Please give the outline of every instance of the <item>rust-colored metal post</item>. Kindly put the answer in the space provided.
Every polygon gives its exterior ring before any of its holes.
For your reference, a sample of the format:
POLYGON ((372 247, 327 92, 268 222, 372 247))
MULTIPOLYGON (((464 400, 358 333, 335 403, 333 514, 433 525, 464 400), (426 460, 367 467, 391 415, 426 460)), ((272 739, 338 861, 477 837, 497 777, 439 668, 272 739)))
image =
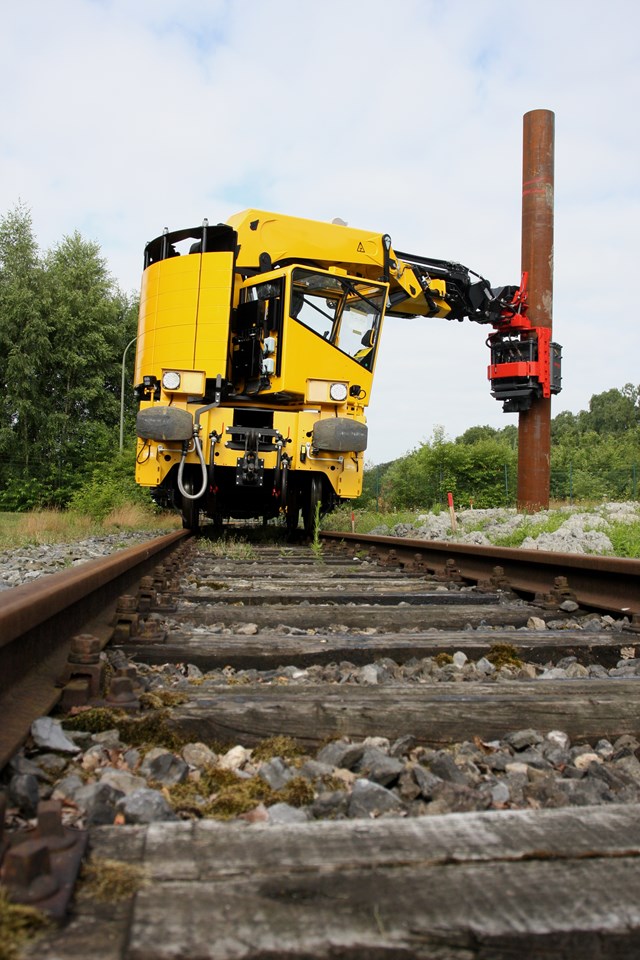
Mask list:
MULTIPOLYGON (((528 314, 533 326, 552 328, 553 273, 554 183, 554 113, 547 110, 534 110, 524 115, 523 134, 522 245, 522 270, 529 273, 529 303, 528 314)), ((519 413, 519 441, 517 506, 520 511, 534 512, 547 508, 549 504, 550 474, 550 439, 551 399, 535 398, 530 408, 519 413)))

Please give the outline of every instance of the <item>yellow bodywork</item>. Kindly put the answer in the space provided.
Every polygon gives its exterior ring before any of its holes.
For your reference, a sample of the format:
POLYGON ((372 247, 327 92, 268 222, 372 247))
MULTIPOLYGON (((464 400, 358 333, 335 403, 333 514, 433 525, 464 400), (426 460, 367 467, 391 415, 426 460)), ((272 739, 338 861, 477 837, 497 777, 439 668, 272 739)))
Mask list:
MULTIPOLYGON (((337 225, 249 210, 230 218, 227 225, 167 233, 150 243, 145 252, 134 382, 140 399, 136 478, 143 486, 158 487, 169 482, 176 489, 177 466, 184 457, 183 467, 208 470, 210 501, 218 494, 218 477, 233 511, 232 480, 241 485, 248 454, 241 445, 263 427, 274 434, 269 442, 261 438, 256 461, 275 497, 285 498, 282 462, 301 491, 310 491, 310 476, 323 477, 323 488, 337 498, 355 498, 361 493, 366 442, 365 410, 370 400, 385 309, 411 314, 448 316, 444 281, 432 280, 427 299, 411 266, 397 260, 387 236, 337 225)), ((259 491, 261 510, 274 505, 264 487, 259 491)))
POLYGON ((134 383, 141 383, 144 375, 170 368, 204 370, 209 377, 226 371, 229 322, 233 280, 233 254, 226 252, 211 254, 197 254, 175 257, 152 264, 144 271, 142 283, 134 383))
MULTIPOLYGON (((312 261, 325 269, 342 266, 348 273, 379 281, 385 262, 385 244, 383 235, 341 225, 249 209, 233 216, 227 221, 239 234, 238 266, 257 264, 261 252, 268 251, 272 263, 312 261)), ((403 303, 403 313, 424 316, 446 317, 451 310, 442 297, 446 290, 445 280, 433 279, 430 285, 437 309, 436 313, 427 303, 421 292, 420 283, 410 265, 399 260, 389 245, 388 255, 391 292, 404 291, 408 297, 403 303)))

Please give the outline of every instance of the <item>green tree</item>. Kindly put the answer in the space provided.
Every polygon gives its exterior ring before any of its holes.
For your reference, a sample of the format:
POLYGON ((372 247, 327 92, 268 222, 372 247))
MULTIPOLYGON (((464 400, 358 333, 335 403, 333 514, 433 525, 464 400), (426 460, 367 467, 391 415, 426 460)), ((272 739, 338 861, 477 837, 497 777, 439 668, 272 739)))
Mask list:
POLYGON ((614 388, 591 397, 589 405, 588 426, 598 434, 620 434, 640 423, 639 388, 629 383, 620 390, 614 388))
POLYGON ((43 372, 49 350, 49 331, 41 300, 43 271, 33 231, 30 212, 23 204, 19 204, 0 221, 0 354, 4 359, 0 369, 0 449, 3 459, 3 479, 10 475, 15 462, 22 463, 27 471, 35 466, 32 440, 40 429, 43 416, 41 396, 43 372))
POLYGON ((50 327, 50 351, 47 380, 44 392, 48 413, 46 429, 39 442, 49 451, 59 482, 68 482, 80 466, 107 459, 116 452, 119 423, 121 376, 121 359, 124 348, 135 332, 135 306, 116 286, 96 243, 83 239, 77 232, 63 239, 47 256, 44 299, 50 327))
MULTIPOLYGON (((46 502, 65 503, 95 463, 110 461, 118 451, 122 354, 126 345, 135 335, 137 303, 119 290, 108 271, 97 244, 82 238, 77 232, 65 238, 42 258, 39 254, 28 209, 22 203, 0 220, 0 351, 5 361, 0 368, 0 493, 5 502, 31 506, 46 502)), ((133 396, 127 390, 125 410, 128 425, 132 425, 134 409, 133 396)), ((133 351, 129 354, 129 369, 133 363, 133 351)))

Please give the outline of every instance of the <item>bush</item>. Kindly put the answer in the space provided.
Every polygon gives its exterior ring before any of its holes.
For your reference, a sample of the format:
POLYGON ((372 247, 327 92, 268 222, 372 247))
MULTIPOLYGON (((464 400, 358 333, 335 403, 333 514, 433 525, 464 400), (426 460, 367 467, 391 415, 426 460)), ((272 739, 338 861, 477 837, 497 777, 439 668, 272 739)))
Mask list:
POLYGON ((0 510, 10 512, 26 512, 36 509, 62 507, 69 499, 70 491, 62 488, 53 489, 49 483, 35 478, 22 479, 17 477, 11 477, 0 492, 0 510))
POLYGON ((128 503, 132 503, 151 508, 152 504, 149 494, 137 485, 134 478, 134 459, 132 454, 127 453, 119 455, 111 461, 96 466, 90 477, 73 495, 69 505, 71 510, 89 516, 96 521, 102 521, 112 512, 128 503))

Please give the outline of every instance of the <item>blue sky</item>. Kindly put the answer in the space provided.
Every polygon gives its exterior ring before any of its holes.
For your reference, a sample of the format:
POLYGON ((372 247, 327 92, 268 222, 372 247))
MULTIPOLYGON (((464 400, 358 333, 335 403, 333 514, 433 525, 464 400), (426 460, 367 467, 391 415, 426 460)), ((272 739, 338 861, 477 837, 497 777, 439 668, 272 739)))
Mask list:
MULTIPOLYGON (((530 109, 547 108, 556 113, 556 224, 554 333, 564 347, 564 391, 554 402, 553 411, 585 408, 592 393, 638 381, 637 261, 640 208, 638 185, 640 74, 637 47, 640 7, 630 0, 539 0, 534 8, 508 0, 327 0, 321 5, 300 0, 191 0, 183 4, 161 0, 28 0, 5 8, 0 43, 0 213, 22 200, 31 207, 37 237, 45 249, 76 229, 99 244, 114 276, 125 290, 138 288, 143 244, 162 230, 224 219, 251 205, 326 221, 338 216, 355 226, 390 234, 397 249, 461 261, 498 284, 519 281, 522 115, 530 109)), ((391 321, 386 326, 369 415, 371 460, 378 462, 400 455, 443 425, 450 437, 477 423, 515 423, 488 394, 486 329, 431 320, 391 321)))

